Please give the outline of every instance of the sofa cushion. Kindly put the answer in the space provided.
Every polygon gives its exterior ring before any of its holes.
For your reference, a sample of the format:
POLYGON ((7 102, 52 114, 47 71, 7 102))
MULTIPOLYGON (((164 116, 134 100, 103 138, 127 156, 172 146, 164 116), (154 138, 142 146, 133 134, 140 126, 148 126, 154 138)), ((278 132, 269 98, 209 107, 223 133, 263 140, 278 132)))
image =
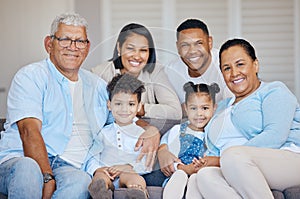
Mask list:
POLYGON ((274 197, 274 199, 285 199, 283 192, 276 190, 272 190, 272 193, 274 197))
MULTIPOLYGON (((149 199, 162 199, 162 192, 163 188, 162 187, 152 186, 148 186, 147 188, 149 195, 149 199)), ((125 199, 126 195, 126 189, 128 188, 117 188, 119 189, 115 189, 114 194, 114 199, 125 199)))
POLYGON ((285 192, 283 192, 286 199, 299 199, 300 197, 300 186, 296 186, 294 187, 288 188, 283 191, 285 192))

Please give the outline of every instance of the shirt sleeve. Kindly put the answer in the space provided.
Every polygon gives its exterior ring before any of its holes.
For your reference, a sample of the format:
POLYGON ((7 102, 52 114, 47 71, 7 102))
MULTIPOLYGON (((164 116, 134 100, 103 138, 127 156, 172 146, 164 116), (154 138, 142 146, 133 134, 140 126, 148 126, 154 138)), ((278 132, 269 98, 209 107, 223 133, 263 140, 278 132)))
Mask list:
POLYGON ((8 94, 7 102, 8 106, 8 116, 11 123, 17 122, 21 119, 28 117, 33 117, 38 119, 42 121, 43 117, 42 109, 43 105, 43 95, 44 85, 43 75, 38 72, 42 69, 39 69, 33 65, 25 67, 19 70, 14 77, 11 86, 10 90, 8 94))
POLYGON ((262 122, 262 131, 249 140, 245 145, 250 146, 255 146, 271 148, 280 148, 286 141, 290 133, 290 130, 293 119, 297 105, 297 99, 288 89, 283 83, 278 83, 270 86, 267 93, 262 96, 262 105, 261 103, 262 111, 262 122))
POLYGON ((157 68, 151 74, 151 82, 147 82, 148 86, 153 88, 154 92, 154 94, 155 100, 159 103, 148 103, 144 104, 145 114, 146 117, 155 118, 161 118, 166 119, 164 118, 173 119, 180 119, 182 118, 182 114, 181 105, 178 98, 176 93, 170 83, 164 71, 162 66, 158 65, 156 65, 157 68))
POLYGON ((101 157, 101 152, 103 148, 102 139, 103 139, 102 136, 101 131, 94 140, 93 144, 89 151, 89 158, 86 163, 85 166, 84 170, 92 176, 97 169, 105 166, 105 164, 104 164, 100 161, 101 157))

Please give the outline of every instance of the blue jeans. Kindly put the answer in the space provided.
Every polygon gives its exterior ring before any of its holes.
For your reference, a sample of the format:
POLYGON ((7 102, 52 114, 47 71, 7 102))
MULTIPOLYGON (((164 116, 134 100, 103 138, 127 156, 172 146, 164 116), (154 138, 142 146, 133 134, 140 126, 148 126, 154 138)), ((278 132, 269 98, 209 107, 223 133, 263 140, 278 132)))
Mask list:
MULTIPOLYGON (((26 199, 40 199, 42 196, 43 183, 43 179, 42 174, 38 165, 33 159, 25 157, 11 159, 1 164, 0 165, 0 192, 5 194, 11 199, 19 198, 26 199)), ((88 186, 91 181, 91 177, 85 172, 74 167, 58 157, 50 157, 49 160, 54 175, 56 180, 56 190, 51 198, 56 199, 66 199, 64 198, 85 199, 90 198, 88 190, 88 186)))

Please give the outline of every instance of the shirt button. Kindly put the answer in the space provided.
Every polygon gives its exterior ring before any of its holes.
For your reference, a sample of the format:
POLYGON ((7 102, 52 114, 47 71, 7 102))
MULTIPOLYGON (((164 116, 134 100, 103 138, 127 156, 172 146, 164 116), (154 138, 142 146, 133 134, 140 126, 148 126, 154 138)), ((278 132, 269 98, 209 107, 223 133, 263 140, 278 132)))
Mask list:
POLYGON ((120 138, 118 138, 118 141, 120 141, 120 138))
POLYGON ((118 147, 121 147, 121 145, 118 145, 118 147))

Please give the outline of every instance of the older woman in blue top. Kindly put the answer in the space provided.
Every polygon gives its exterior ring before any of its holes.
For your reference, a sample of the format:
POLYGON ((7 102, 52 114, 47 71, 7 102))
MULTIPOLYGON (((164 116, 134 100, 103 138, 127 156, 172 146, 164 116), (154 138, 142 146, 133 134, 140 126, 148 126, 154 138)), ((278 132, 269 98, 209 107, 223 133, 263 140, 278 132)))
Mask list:
POLYGON ((203 166, 197 174, 197 181, 199 193, 205 198, 265 198, 263 199, 274 198, 270 189, 284 190, 285 188, 294 186, 300 184, 300 179, 298 175, 300 166, 300 109, 296 98, 283 83, 277 81, 268 83, 262 81, 258 78, 259 64, 255 54, 255 50, 250 43, 242 39, 234 39, 226 41, 222 46, 219 53, 220 63, 220 68, 227 86, 235 96, 220 102, 215 115, 205 130, 208 151, 207 156, 197 162, 203 166))

